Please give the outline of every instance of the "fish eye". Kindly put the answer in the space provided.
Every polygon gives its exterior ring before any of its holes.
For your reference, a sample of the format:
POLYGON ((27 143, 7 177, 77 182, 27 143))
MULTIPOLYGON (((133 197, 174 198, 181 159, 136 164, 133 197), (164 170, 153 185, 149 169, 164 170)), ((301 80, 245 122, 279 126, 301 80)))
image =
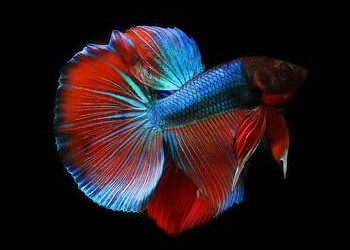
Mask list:
POLYGON ((290 75, 290 74, 293 70, 293 68, 289 65, 284 64, 286 65, 281 65, 278 69, 278 77, 282 80, 283 80, 287 79, 290 75))

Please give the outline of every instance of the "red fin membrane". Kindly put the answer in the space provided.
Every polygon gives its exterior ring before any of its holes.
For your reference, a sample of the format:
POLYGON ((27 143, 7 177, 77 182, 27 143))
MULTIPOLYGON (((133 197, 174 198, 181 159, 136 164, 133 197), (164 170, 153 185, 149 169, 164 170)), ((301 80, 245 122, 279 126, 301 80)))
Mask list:
POLYGON ((177 235, 183 231, 205 223, 213 217, 213 212, 211 209, 211 205, 198 194, 198 189, 190 178, 186 177, 183 172, 172 163, 168 168, 158 184, 155 194, 151 199, 148 206, 147 212, 150 217, 156 221, 157 225, 171 235, 177 235))
POLYGON ((270 148, 273 156, 277 162, 282 161, 283 167, 283 173, 286 178, 287 165, 287 161, 289 145, 289 134, 288 127, 284 118, 281 114, 274 110, 268 110, 267 115, 267 125, 265 134, 270 144, 270 148))
POLYGON ((113 210, 134 211, 142 211, 162 174, 164 160, 162 135, 148 126, 148 121, 146 116, 148 100, 138 84, 126 75, 128 67, 120 56, 111 51, 105 46, 92 45, 87 47, 70 61, 66 69, 61 75, 57 98, 56 121, 57 145, 68 171, 72 174, 79 187, 87 196, 100 205, 113 210))
POLYGON ((246 118, 242 122, 239 126, 237 132, 235 139, 234 150, 236 155, 238 159, 239 167, 243 168, 250 156, 254 153, 264 134, 266 126, 266 109, 258 107, 248 113, 246 118))
POLYGON ((161 90, 177 90, 190 79, 204 69, 198 49, 195 42, 178 29, 164 29, 156 27, 134 27, 125 32, 114 31, 108 45, 90 45, 86 47, 69 61, 61 75, 57 96, 56 115, 55 121, 57 146, 67 168, 72 175, 82 191, 90 198, 97 203, 113 210, 134 211, 142 211, 147 203, 149 197, 153 192, 163 171, 163 139, 161 131, 152 128, 147 116, 150 101, 155 98, 154 91, 161 90))
POLYGON ((234 174, 237 168, 237 161, 232 149, 237 128, 245 116, 246 111, 238 110, 233 112, 229 112, 183 127, 170 129, 164 132, 165 138, 170 148, 173 157, 176 161, 177 165, 189 176, 198 188, 202 197, 210 203, 215 213, 220 213, 225 209, 231 190, 234 174))
POLYGON ((264 134, 266 126, 266 109, 262 107, 258 107, 248 113, 246 117, 239 126, 237 130, 236 136, 234 142, 234 152, 237 158, 238 164, 234 178, 232 184, 232 190, 234 190, 239 179, 240 174, 244 167, 247 162, 255 151, 259 144, 264 134))

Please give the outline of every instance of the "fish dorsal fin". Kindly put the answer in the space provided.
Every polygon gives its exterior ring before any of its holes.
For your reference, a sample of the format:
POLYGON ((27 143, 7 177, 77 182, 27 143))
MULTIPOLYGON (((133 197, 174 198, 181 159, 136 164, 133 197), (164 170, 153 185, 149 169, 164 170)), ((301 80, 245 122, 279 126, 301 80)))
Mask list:
POLYGON ((262 139, 265 131, 266 125, 266 109, 261 107, 257 107, 248 113, 247 117, 244 119, 238 128, 237 133, 235 140, 234 149, 236 155, 238 159, 239 168, 243 168, 246 163, 250 157, 255 151, 257 147, 262 139))
POLYGON ((114 31, 110 44, 117 52, 124 56, 130 71, 136 79, 156 90, 178 90, 181 86, 205 69, 201 61, 201 56, 195 41, 191 39, 184 33, 180 29, 174 28, 175 29, 146 26, 140 26, 129 29, 124 34, 118 31, 114 31))

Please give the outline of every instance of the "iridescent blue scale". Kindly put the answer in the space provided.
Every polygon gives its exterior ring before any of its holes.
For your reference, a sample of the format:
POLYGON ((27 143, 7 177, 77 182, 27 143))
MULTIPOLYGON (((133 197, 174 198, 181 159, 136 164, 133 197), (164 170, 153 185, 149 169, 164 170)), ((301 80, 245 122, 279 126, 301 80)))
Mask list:
POLYGON ((181 89, 169 96, 156 102, 151 110, 149 114, 151 118, 152 123, 158 127, 163 128, 167 128, 183 126, 224 112, 242 107, 246 108, 254 105, 254 95, 253 91, 249 85, 239 60, 235 60, 225 64, 218 66, 197 76, 184 85, 181 89))

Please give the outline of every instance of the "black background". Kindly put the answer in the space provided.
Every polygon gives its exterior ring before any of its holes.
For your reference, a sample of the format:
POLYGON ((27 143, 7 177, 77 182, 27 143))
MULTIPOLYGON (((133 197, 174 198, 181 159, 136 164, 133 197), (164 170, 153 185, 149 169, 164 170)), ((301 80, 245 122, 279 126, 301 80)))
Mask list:
POLYGON ((31 240, 38 242, 48 241, 55 244, 72 242, 78 244, 107 244, 117 249, 123 244, 133 246, 175 248, 189 247, 194 248, 224 245, 235 247, 239 244, 250 245, 250 244, 284 246, 312 243, 318 239, 313 236, 317 226, 318 216, 316 210, 315 165, 316 157, 315 146, 320 128, 315 119, 321 63, 320 46, 312 22, 308 24, 295 20, 287 22, 282 15, 267 21, 262 17, 250 22, 243 18, 235 18, 234 14, 214 14, 175 13, 145 12, 141 13, 114 11, 106 13, 100 8, 91 6, 90 12, 80 14, 69 10, 47 11, 42 13, 32 29, 35 39, 37 58, 35 82, 34 86, 33 105, 38 114, 36 121, 38 130, 36 136, 33 157, 37 158, 33 182, 34 192, 31 192, 29 209, 21 212, 28 221, 25 232, 35 233, 31 240), (78 190, 74 182, 62 165, 56 153, 52 128, 55 94, 60 70, 65 63, 88 43, 107 43, 113 29, 123 30, 138 25, 156 25, 164 27, 177 27, 196 40, 207 68, 241 56, 261 55, 283 59, 307 67, 310 71, 310 76, 286 112, 291 137, 288 178, 284 180, 280 169, 270 158, 258 152, 252 160, 246 175, 246 195, 242 205, 235 207, 203 227, 186 232, 175 238, 170 237, 156 227, 154 223, 143 214, 129 214, 109 211, 93 203, 78 190))

